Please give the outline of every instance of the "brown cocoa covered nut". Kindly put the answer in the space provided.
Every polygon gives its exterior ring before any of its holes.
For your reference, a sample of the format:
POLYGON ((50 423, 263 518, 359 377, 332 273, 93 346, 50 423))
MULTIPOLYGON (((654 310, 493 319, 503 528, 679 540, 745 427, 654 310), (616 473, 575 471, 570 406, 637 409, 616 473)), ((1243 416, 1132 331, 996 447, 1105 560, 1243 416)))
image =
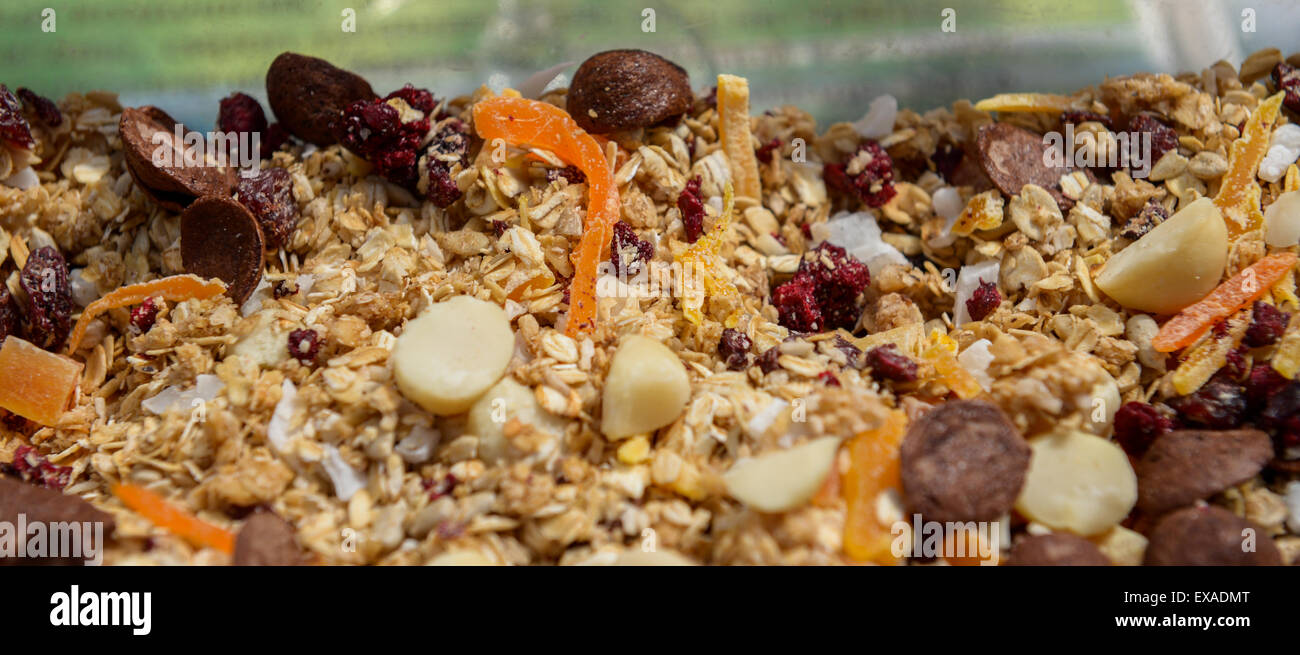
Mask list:
POLYGON ((204 157, 205 152, 187 146, 184 141, 178 142, 175 137, 177 126, 183 136, 190 132, 164 111, 152 106, 123 109, 119 122, 119 133, 122 140, 126 167, 141 190, 166 209, 179 212, 197 197, 207 195, 229 195, 234 184, 235 169, 219 165, 214 159, 204 157))
POLYGON ((303 563, 302 554, 295 538, 294 527, 271 511, 253 513, 238 532, 232 563, 237 566, 295 566, 303 563))
POLYGON ((652 126, 690 110, 694 97, 686 71, 676 64, 655 54, 640 50, 622 49, 599 53, 587 59, 575 73, 567 95, 567 110, 577 123, 589 132, 606 133, 652 126))
POLYGON ((1011 549, 1006 566, 1110 566, 1111 562, 1096 545, 1085 539, 1072 534, 1059 532, 1044 535, 1030 536, 1020 539, 1011 549))
POLYGON ((345 107, 355 101, 376 99, 376 95, 368 82, 358 75, 336 67, 322 59, 285 51, 274 60, 267 72, 266 85, 269 104, 278 121, 293 135, 322 147, 337 143, 332 126, 345 107))
MULTIPOLYGON (((114 532, 115 524, 112 516, 98 509, 79 497, 6 477, 0 475, 0 524, 18 525, 20 513, 27 526, 39 522, 49 526, 59 522, 79 526, 90 523, 93 531, 95 522, 103 525, 100 535, 105 539, 114 532)), ((56 555, 36 558, 0 557, 0 565, 83 565, 88 557, 82 556, 60 557, 56 555)), ((105 543, 94 543, 94 547, 104 549, 105 543)), ((83 545, 83 553, 89 554, 83 545)))
POLYGON ((216 278, 226 282, 228 295, 238 304, 242 304, 255 289, 262 276, 264 240, 257 218, 239 202, 227 197, 209 196, 195 201, 180 216, 182 262, 186 272, 206 278, 216 278))
POLYGON ((910 425, 901 446, 901 476, 905 501, 909 510, 933 521, 991 521, 1003 516, 1012 508, 1023 484, 1031 453, 1029 445, 999 408, 989 402, 976 400, 946 401, 924 414, 910 425))
POLYGON ((1219 566, 1234 566, 1255 565, 1278 566, 1282 564, 1281 553, 1264 528, 1214 505, 1186 508, 1168 514, 1158 521, 1148 536, 1149 542, 1145 555, 1144 565, 1219 566))
MULTIPOLYGON (((1064 161, 1059 165, 1049 166, 1043 156, 1049 147, 1041 136, 1023 128, 1005 123, 993 123, 980 128, 976 141, 980 165, 986 175, 1006 197, 1018 195, 1025 184, 1034 184, 1048 191, 1056 200, 1062 211, 1068 211, 1074 204, 1060 192, 1060 177, 1071 173, 1075 170, 1071 162, 1064 161)), ((1091 179, 1092 173, 1084 171, 1091 179)))
POLYGON ((1178 430, 1166 433, 1156 439, 1136 467, 1139 494, 1136 507, 1144 513, 1160 514, 1211 496, 1235 485, 1250 479, 1260 472, 1273 456, 1273 445, 1268 435, 1260 430, 1178 430))

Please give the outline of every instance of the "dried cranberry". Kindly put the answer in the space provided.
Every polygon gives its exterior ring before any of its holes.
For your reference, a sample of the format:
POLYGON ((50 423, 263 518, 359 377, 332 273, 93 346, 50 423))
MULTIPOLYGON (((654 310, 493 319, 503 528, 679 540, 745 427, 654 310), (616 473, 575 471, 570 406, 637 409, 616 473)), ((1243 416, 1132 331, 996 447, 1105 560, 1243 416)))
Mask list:
POLYGON ((302 365, 307 366, 313 363, 319 351, 322 340, 316 331, 308 329, 301 329, 290 332, 288 339, 288 348, 290 355, 299 361, 302 365))
POLYGON ((898 350, 897 346, 891 343, 873 348, 867 352, 866 364, 871 368, 873 376, 896 382, 911 382, 917 380, 918 367, 914 361, 898 350))
POLYGON ((1164 154, 1170 150, 1177 148, 1178 144, 1178 137, 1175 131, 1149 114, 1139 114, 1129 121, 1128 128, 1129 132, 1150 133, 1151 137, 1151 160, 1153 164, 1161 159, 1164 154))
POLYGON ((733 328, 725 328, 722 333, 718 347, 718 353, 729 370, 742 370, 747 366, 748 352, 752 345, 752 341, 747 335, 733 328))
POLYGON ((20 275, 20 285, 27 295, 27 318, 31 340, 39 346, 48 350, 54 350, 63 345, 71 328, 72 301, 67 266, 62 254, 52 246, 44 246, 30 253, 20 275))
POLYGON ((58 127, 62 122, 62 115, 56 103, 49 99, 39 95, 27 88, 19 87, 17 91, 17 95, 24 105, 30 109, 44 125, 51 128, 58 127))
POLYGON ((1244 386, 1217 376, 1208 381, 1198 390, 1190 395, 1174 398, 1169 401, 1169 405, 1177 411, 1181 422, 1192 423, 1215 429, 1227 429, 1237 427, 1241 422, 1247 406, 1244 386))
POLYGON ((0 342, 1 344, 8 335, 18 335, 20 325, 19 318, 19 312, 10 292, 3 284, 0 284, 0 342))
POLYGON ((772 347, 765 351, 757 358, 756 363, 760 369, 765 373, 771 373, 779 368, 778 360, 781 354, 779 347, 772 347))
POLYGON ((823 168, 823 176, 828 187, 856 197, 869 207, 878 208, 889 202, 896 193, 893 183, 894 176, 892 160, 884 149, 874 140, 867 140, 862 143, 855 154, 845 163, 826 163, 823 168))
POLYGON ((1168 212, 1159 202, 1152 198, 1147 203, 1139 212, 1128 219, 1121 232, 1122 237, 1132 240, 1138 239, 1169 217, 1168 212))
POLYGON ((1157 437, 1176 428, 1174 420, 1151 405, 1135 401, 1124 403, 1116 412, 1114 418, 1114 437, 1127 454, 1134 457, 1141 457, 1157 437))
POLYGON ((12 147, 20 149, 31 149, 35 143, 30 131, 30 127, 22 110, 22 104, 4 85, 0 83, 0 139, 12 147))
POLYGON ((614 231, 610 246, 610 257, 615 273, 619 275, 631 276, 639 273, 647 264, 654 255, 654 245, 648 241, 639 238, 631 226, 625 222, 619 221, 614 226, 614 231))
POLYGON ((250 177, 241 173, 236 188, 239 202, 256 216, 261 227, 267 248, 274 249, 286 245, 297 225, 299 217, 299 209, 292 192, 292 177, 287 170, 280 168, 265 168, 250 177))
POLYGON ((1258 347, 1271 345, 1281 338, 1289 321, 1289 314, 1278 309, 1273 305, 1260 301, 1255 301, 1252 308, 1252 321, 1242 341, 1249 347, 1258 347))
POLYGON ((462 193, 452 177, 449 167, 444 162, 435 162, 428 166, 428 184, 426 196, 435 206, 442 208, 448 207, 461 197, 462 193))
POLYGON ((1270 396, 1259 418, 1259 424, 1266 429, 1270 430, 1284 447, 1300 446, 1300 381, 1291 381, 1270 396))
POLYGON ((425 197, 442 209, 448 207, 461 197, 462 193, 456 183, 455 178, 465 164, 468 154, 469 140, 468 127, 461 121, 454 119, 441 123, 426 148, 420 161, 425 171, 425 197))
POLYGON ((756 158, 763 163, 771 163, 776 150, 780 148, 781 144, 779 138, 774 138, 767 143, 759 147, 756 151, 756 158))
POLYGON ((833 387, 840 387, 841 384, 837 378, 829 371, 823 371, 818 375, 818 379, 825 385, 833 387))
POLYGON ((1265 362, 1261 362, 1254 365, 1244 383, 1249 406, 1252 412, 1257 412, 1262 409, 1270 397, 1290 382, 1265 362))
POLYGON ((509 229, 510 225, 507 221, 501 220, 491 220, 490 225, 495 236, 499 238, 504 235, 507 230, 509 229))
POLYGON ((1239 346, 1231 350, 1226 354, 1225 363, 1221 370, 1225 375, 1234 380, 1240 380, 1248 371, 1249 365, 1246 358, 1249 349, 1244 346, 1239 346))
POLYGON ((408 86, 383 99, 359 100, 347 106, 335 126, 336 136, 345 147, 369 161, 382 176, 394 183, 410 189, 415 189, 419 180, 418 164, 425 137, 430 130, 431 118, 420 106, 432 110, 432 96, 428 92, 408 86), (403 122, 401 114, 388 100, 399 98, 412 108, 423 112, 424 116, 403 122))
POLYGON ((676 204, 682 215, 687 241, 693 243, 702 235, 705 213, 701 196, 701 178, 697 176, 689 180, 679 197, 676 204))
POLYGON ((815 290, 814 283, 810 276, 797 274, 793 279, 776 287, 773 291, 772 302, 778 311, 780 324, 792 330, 803 332, 818 332, 822 330, 823 316, 815 298, 815 290))
POLYGON ((1284 62, 1279 62, 1272 70, 1271 77, 1277 90, 1285 92, 1283 103, 1287 108, 1294 112, 1300 113, 1300 72, 1293 66, 1284 62))
POLYGON ((1062 124, 1073 124, 1075 125, 1086 122, 1097 122, 1102 124, 1108 129, 1112 129, 1112 119, 1108 116, 1088 111, 1067 111, 1061 114, 1061 120, 1062 124))
POLYGON ((262 107, 258 101, 247 94, 236 92, 220 101, 217 122, 218 131, 228 134, 263 134, 268 128, 268 122, 262 107))
POLYGON ((552 168, 547 170, 546 175, 548 182, 554 182, 564 178, 569 184, 578 184, 585 183, 586 179, 586 175, 577 167, 573 165, 568 165, 562 168, 552 168))
POLYGON ((453 475, 449 473, 439 480, 430 479, 426 478, 421 480, 421 485, 424 490, 429 492, 429 496, 430 500, 435 500, 451 492, 457 483, 457 478, 453 475))
POLYGON ((15 450, 12 468, 16 475, 25 481, 37 484, 54 489, 62 489, 67 485, 71 477, 72 468, 67 466, 59 466, 51 463, 34 448, 28 445, 20 445, 15 450))
POLYGON ((262 158, 269 158, 271 154, 280 149, 289 140, 290 134, 287 129, 282 124, 277 122, 269 125, 267 129, 263 134, 261 140, 261 150, 260 154, 262 158))
POLYGON ((982 281, 965 303, 967 311, 971 319, 975 321, 981 321, 994 311, 1001 304, 1002 297, 994 281, 982 281))
POLYGON ((158 304, 153 297, 148 297, 143 302, 132 309, 130 315, 130 325, 140 334, 147 332, 152 328, 156 321, 160 308, 158 304))

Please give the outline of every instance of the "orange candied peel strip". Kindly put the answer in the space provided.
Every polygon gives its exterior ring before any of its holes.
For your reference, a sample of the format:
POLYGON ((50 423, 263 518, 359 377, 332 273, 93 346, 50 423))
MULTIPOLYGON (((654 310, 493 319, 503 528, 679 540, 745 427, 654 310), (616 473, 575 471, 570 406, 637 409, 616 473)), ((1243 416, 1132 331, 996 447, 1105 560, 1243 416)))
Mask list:
POLYGON ((570 290, 570 309, 565 332, 569 337, 594 330, 596 315, 596 281, 599 263, 608 257, 608 246, 621 211, 619 195, 609 164, 599 143, 576 123, 564 110, 548 103, 505 94, 483 100, 473 106, 474 127, 478 134, 490 143, 498 138, 515 147, 532 146, 547 149, 566 162, 579 168, 587 177, 589 204, 582 237, 571 257, 575 270, 570 290))
POLYGON ((843 551, 854 560, 887 565, 899 564, 902 559, 894 556, 891 546, 894 539, 891 526, 883 524, 878 517, 876 504, 879 494, 887 490, 901 488, 899 451, 907 426, 907 414, 900 410, 892 410, 880 427, 863 432, 849 440, 846 445, 850 463, 841 481, 841 487, 846 506, 846 512, 843 536, 843 551))
POLYGON ((693 271, 700 274, 704 287, 704 293, 685 293, 682 300, 683 314, 692 324, 699 325, 703 322, 702 309, 706 296, 733 299, 736 308, 724 321, 724 327, 734 328, 739 323, 740 311, 739 292, 721 270, 721 250, 734 213, 734 195, 732 186, 729 181, 724 190, 724 209, 713 228, 680 254, 676 260, 682 264, 682 274, 684 279, 693 271))
POLYGON ((1263 225, 1263 215, 1260 206, 1262 191, 1256 178, 1258 167, 1269 149, 1273 124, 1277 121, 1284 94, 1280 92, 1260 103, 1246 122, 1241 136, 1233 141, 1229 155, 1229 166, 1221 181, 1220 189, 1213 201, 1223 214, 1231 239, 1259 228, 1263 225))
POLYGON ((122 503, 157 526, 183 539, 195 547, 210 547, 228 554, 234 553, 236 535, 230 531, 202 520, 173 505, 157 494, 143 487, 131 484, 114 484, 110 490, 122 503))
POLYGON ((55 425, 61 417, 78 384, 83 364, 64 356, 46 351, 18 337, 8 336, 0 347, 0 407, 45 426, 55 425))
POLYGON ((961 399, 969 399, 983 394, 983 389, 973 375, 962 366, 956 357, 957 345, 949 336, 940 333, 936 330, 931 335, 932 344, 922 351, 921 358, 933 365, 942 382, 961 399))
POLYGON ((757 200, 761 199, 761 182, 756 154, 752 144, 749 109, 749 90, 747 78, 723 74, 718 76, 716 93, 720 142, 730 164, 737 195, 757 200))
POLYGON ((66 352, 70 354, 78 348, 91 321, 108 310, 140 304, 150 297, 161 297, 170 302, 178 302, 190 299, 207 299, 225 292, 226 287, 224 283, 218 280, 205 280, 195 275, 181 274, 121 287, 94 301, 83 310, 70 336, 66 352))
POLYGON ((974 105, 974 109, 978 111, 1023 112, 1036 112, 1045 113, 1062 112, 1077 109, 1075 100, 1067 96, 1053 94, 1033 93, 1005 93, 981 100, 974 105))
POLYGON ((1221 284, 1203 299, 1185 308, 1162 326, 1151 342, 1154 349, 1160 352, 1171 352, 1191 345, 1216 323, 1249 305, 1261 297, 1294 266, 1298 255, 1288 252, 1282 252, 1267 256, 1251 265, 1221 284))

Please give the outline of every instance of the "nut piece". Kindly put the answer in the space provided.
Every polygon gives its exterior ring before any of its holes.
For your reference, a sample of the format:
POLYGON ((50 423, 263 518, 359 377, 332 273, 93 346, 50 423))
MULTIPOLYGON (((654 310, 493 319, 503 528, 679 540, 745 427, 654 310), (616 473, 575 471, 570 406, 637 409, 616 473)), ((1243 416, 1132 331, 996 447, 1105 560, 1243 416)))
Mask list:
POLYGON ((186 271, 201 277, 219 279, 227 284, 227 294, 240 306, 256 288, 261 279, 264 247, 263 236, 257 220, 243 205, 228 197, 207 196, 195 201, 181 214, 180 221, 182 263, 186 271))
POLYGON ((1137 480, 1127 457, 1121 448, 1103 438, 1066 427, 1060 431, 1035 438, 1030 443, 1033 453, 1023 488, 1015 508, 1024 516, 1058 530, 1065 530, 1084 536, 1099 534, 1124 519, 1134 506, 1137 496, 1137 480))
POLYGON ((227 350, 227 356, 238 356, 246 358, 264 368, 274 368, 289 358, 287 343, 290 328, 282 327, 273 310, 265 310, 257 313, 252 329, 227 350))
POLYGON ((406 397, 434 414, 449 415, 462 413, 498 381, 505 371, 513 353, 514 335, 504 311, 496 304, 467 296, 457 296, 431 306, 418 317, 407 322, 393 349, 394 373, 398 387, 406 397))
POLYGON ((1300 239, 1300 191, 1290 191, 1280 195, 1264 210, 1265 232, 1265 240, 1268 245, 1275 247, 1288 247, 1295 246, 1300 239))
POLYGON ((900 450, 900 467, 904 495, 909 512, 920 513, 927 521, 992 521, 1006 514, 1011 508, 1022 486, 1029 463, 1030 449, 1014 426, 998 407, 987 401, 947 401, 925 413, 908 428, 900 450))
POLYGON ((1165 314, 1174 313, 1206 296, 1220 282, 1227 260, 1227 230, 1220 211, 1209 198, 1201 198, 1180 210, 1128 247, 1111 257, 1095 280, 1097 286, 1126 308, 1165 314))
POLYGON ((643 336, 632 335, 624 339, 613 357, 603 390, 601 431, 608 439, 618 439, 652 431, 669 424, 679 416, 690 396, 690 383, 682 363, 676 354, 659 342, 643 336))
POLYGON ((1110 566, 1111 562, 1096 545, 1086 539, 1067 533, 1052 533, 1047 535, 1031 536, 1021 539, 1014 545, 1009 554, 1008 566, 1110 566))
POLYGON ((839 437, 820 437, 785 450, 765 452, 756 457, 738 460, 722 477, 729 495, 755 509, 771 513, 788 511, 804 504, 814 496, 830 471, 840 444, 839 437))
POLYGON ((267 71, 266 85, 269 104, 277 119, 293 135, 322 147, 333 145, 336 141, 332 128, 333 123, 347 105, 359 100, 371 100, 378 98, 367 81, 354 73, 338 68, 323 59, 287 52, 278 55, 267 71))
POLYGON ((294 527, 271 511, 254 513, 244 524, 239 531, 235 546, 232 563, 237 566, 291 566, 303 564, 302 554, 296 541, 294 527))
POLYGON ((1152 444, 1137 466, 1139 493, 1137 507, 1145 513, 1160 514, 1208 497, 1254 477, 1273 456, 1273 445, 1268 435, 1260 430, 1244 429, 1220 431, 1200 430, 1178 430, 1161 435, 1152 444))
POLYGON ((689 110, 694 100, 687 72, 676 64, 655 54, 640 50, 611 50, 594 55, 586 60, 575 73, 567 95, 567 110, 577 123, 589 132, 604 133, 652 126, 689 110))
POLYGON ((175 134, 178 127, 183 135, 189 131, 165 112, 153 106, 123 109, 119 122, 119 132, 123 145, 125 165, 138 187, 159 204, 170 211, 179 212, 198 197, 207 195, 228 196, 234 186, 236 173, 234 168, 217 166, 215 161, 186 161, 198 156, 197 152, 176 141, 175 134))
POLYGON ((540 406, 532 389, 519 383, 508 375, 481 396, 470 409, 467 426, 470 433, 478 437, 478 457, 487 462, 493 462, 506 457, 510 452, 510 445, 505 435, 506 424, 513 420, 556 435, 563 434, 564 424, 560 419, 544 411, 540 406))
POLYGON ((1144 565, 1154 566, 1163 565, 1235 566, 1252 565, 1279 566, 1283 563, 1279 550, 1264 528, 1214 505, 1187 508, 1168 514, 1158 522, 1149 535, 1150 542, 1146 550, 1144 565))

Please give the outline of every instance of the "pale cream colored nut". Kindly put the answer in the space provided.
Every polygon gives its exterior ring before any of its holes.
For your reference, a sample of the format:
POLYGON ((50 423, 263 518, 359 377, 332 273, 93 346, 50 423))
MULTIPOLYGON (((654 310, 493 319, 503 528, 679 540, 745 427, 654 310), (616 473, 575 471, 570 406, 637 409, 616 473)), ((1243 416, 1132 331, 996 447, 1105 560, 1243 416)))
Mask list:
POLYGON ((229 348, 226 356, 240 356, 248 359, 265 368, 274 368, 289 358, 288 341, 289 329, 281 328, 274 310, 266 310, 258 313, 252 330, 229 348))
POLYGON ((434 414, 449 415, 464 412, 501 378, 514 351, 514 335, 504 311, 496 304, 466 296, 457 296, 434 305, 406 324, 393 349, 394 373, 398 387, 407 398, 434 414))
POLYGON ((801 506, 814 496, 823 483, 833 464, 840 442, 839 437, 821 437, 788 449, 764 453, 756 457, 738 460, 722 477, 729 495, 752 508, 765 512, 783 512, 801 506))
POLYGON ((1162 181, 1174 178, 1184 173, 1189 163, 1187 158, 1178 153, 1176 149, 1170 149, 1152 167, 1148 176, 1148 180, 1154 182, 1162 181))
POLYGON ((647 551, 636 547, 619 552, 612 565, 619 566, 696 566, 695 562, 677 552, 666 549, 658 549, 647 551))
POLYGON ((505 435, 505 426, 512 419, 558 436, 563 433, 563 423, 561 419, 546 412, 539 405, 532 389, 517 382, 511 377, 507 376, 481 396, 469 410, 467 426, 469 432, 478 437, 478 457, 487 462, 494 462, 507 456, 510 452, 510 446, 505 435))
POLYGON ((690 383, 683 364, 677 355, 658 341, 639 335, 631 335, 624 338, 612 359, 603 392, 601 432, 609 439, 619 439, 653 431, 672 422, 680 415, 690 396, 690 383))
POLYGON ((1164 314, 1174 313, 1204 297, 1219 283, 1227 261, 1227 230, 1219 209, 1207 198, 1201 198, 1179 211, 1128 247, 1111 257, 1095 280, 1097 286, 1122 305, 1128 308, 1164 314))
POLYGON ((1286 247, 1295 246, 1300 239, 1300 191, 1290 191, 1280 195, 1264 210, 1265 228, 1265 240, 1268 245, 1275 247, 1286 247))
POLYGON ((1034 438, 1029 442, 1033 452, 1023 488, 1015 506, 1022 515, 1058 530, 1066 530, 1084 536, 1100 534, 1116 525, 1129 514, 1137 499, 1137 479, 1126 454, 1120 447, 1103 438, 1070 428, 1061 428, 1056 432, 1034 438))
POLYGON ((1094 542, 1102 552, 1117 566, 1138 566, 1142 565, 1147 544, 1147 539, 1141 534, 1120 525, 1116 525, 1103 534, 1093 538, 1094 542))
POLYGON ((495 566, 496 563, 477 550, 463 549, 445 552, 435 557, 426 564, 429 566, 495 566))
POLYGON ((1155 350, 1152 344, 1152 340, 1158 332, 1159 327, 1154 318, 1145 314, 1135 314, 1127 321, 1125 335, 1127 339, 1138 347, 1137 357, 1141 364, 1163 373, 1166 369, 1167 361, 1165 354, 1155 350))
POLYGON ((1228 170, 1228 162, 1223 156, 1211 151, 1203 151, 1198 153, 1189 161, 1187 169, 1194 176, 1202 180, 1211 180, 1221 176, 1228 170))

